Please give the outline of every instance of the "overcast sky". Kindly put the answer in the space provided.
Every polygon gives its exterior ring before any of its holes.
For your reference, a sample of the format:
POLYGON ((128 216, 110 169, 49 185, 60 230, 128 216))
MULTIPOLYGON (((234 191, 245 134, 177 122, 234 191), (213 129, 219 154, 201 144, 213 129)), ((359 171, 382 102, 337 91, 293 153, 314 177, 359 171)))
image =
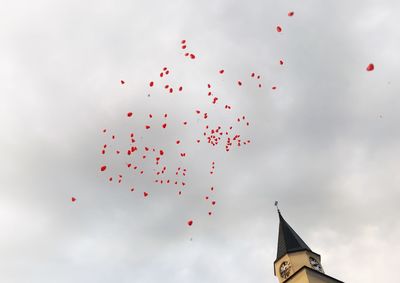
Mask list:
POLYGON ((63 0, 14 1, 0 0, 0 226, 0 281, 9 283, 132 282, 144 283, 173 282, 210 283, 277 282, 273 272, 279 225, 274 201, 278 199, 283 216, 310 247, 322 256, 322 264, 327 274, 346 282, 357 283, 393 282, 397 278, 400 230, 399 218, 400 180, 399 82, 400 66, 400 2, 393 0, 319 1, 315 0, 205 1, 89 1, 63 0), (173 176, 177 167, 187 168, 186 186, 160 185, 154 182, 154 165, 139 158, 134 162, 146 170, 143 176, 134 175, 125 167, 130 132, 135 133, 142 154, 144 146, 165 150, 163 162, 173 176), (233 125, 232 133, 252 142, 225 152, 223 141, 216 148, 207 144, 202 133, 207 124, 225 129, 233 125), (187 39, 187 50, 197 56, 195 60, 185 57, 180 42, 187 39), (208 82, 219 103, 210 104, 208 82), (165 65, 172 73, 165 79, 158 76, 165 65), (163 88, 165 82, 176 87, 170 96, 163 88), (235 121, 244 115, 250 126, 235 121), (374 63, 375 71, 366 72, 368 63, 374 63), (108 144, 107 154, 101 155, 102 144, 108 144), (251 71, 262 76, 259 80, 250 77, 251 71), (123 182, 117 183, 118 173, 123 173, 123 182), (275 30, 278 24, 284 29, 280 34, 275 30), (215 161, 214 175, 208 172, 215 161), (106 172, 100 172, 101 165, 107 165, 106 172), (149 81, 155 81, 155 87, 149 88, 149 81), (130 111, 134 113, 130 119, 125 114, 130 111), (288 18, 289 10, 296 13, 288 18), (160 126, 167 121, 166 130, 160 126))

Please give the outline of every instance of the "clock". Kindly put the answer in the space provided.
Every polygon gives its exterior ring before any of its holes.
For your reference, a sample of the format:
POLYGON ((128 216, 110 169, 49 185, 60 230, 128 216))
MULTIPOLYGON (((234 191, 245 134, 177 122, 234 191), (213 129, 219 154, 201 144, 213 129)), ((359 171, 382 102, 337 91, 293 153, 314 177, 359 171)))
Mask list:
POLYGON ((289 262, 288 261, 284 261, 280 266, 280 274, 283 279, 287 279, 289 277, 291 270, 291 266, 289 262))
POLYGON ((309 257, 310 264, 312 268, 320 272, 324 273, 324 271, 321 265, 315 258, 311 257, 309 257))

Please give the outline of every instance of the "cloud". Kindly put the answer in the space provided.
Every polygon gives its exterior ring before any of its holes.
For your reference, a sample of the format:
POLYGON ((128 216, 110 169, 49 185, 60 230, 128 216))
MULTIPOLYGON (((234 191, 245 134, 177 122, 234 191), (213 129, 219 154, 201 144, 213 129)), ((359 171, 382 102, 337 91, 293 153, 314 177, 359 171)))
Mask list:
MULTIPOLYGON (((395 1, 355 1, 348 3, 305 1, 298 3, 266 1, 235 2, 222 1, 113 1, 3 2, 5 8, 0 16, 2 46, 0 50, 0 74, 4 80, 0 86, 1 170, 0 177, 0 220, 3 226, 0 244, 0 282, 233 282, 252 281, 275 282, 272 265, 276 254, 278 219, 273 204, 278 199, 284 217, 312 249, 321 254, 324 268, 328 274, 347 282, 389 281, 394 275, 399 229, 398 224, 398 123, 399 87, 395 78, 399 67, 396 52, 400 44, 395 35, 399 25, 395 1), (188 183, 183 195, 154 185, 152 178, 124 178, 124 186, 110 185, 97 170, 104 160, 99 153, 104 143, 110 144, 109 137, 100 131, 104 128, 118 136, 116 143, 123 149, 128 143, 124 137, 134 130, 139 143, 165 147, 168 157, 179 152, 173 143, 179 137, 187 153, 188 183), (251 145, 230 152, 189 142, 198 138, 203 123, 193 112, 198 108, 209 113, 209 125, 229 127, 232 119, 244 114, 251 125, 240 129, 242 135, 251 139, 251 145), (158 84, 158 74, 165 65, 171 69, 171 84, 185 86, 181 96, 168 96, 154 90, 148 98, 148 82, 154 80, 158 84), (206 97, 208 82, 222 102, 233 105, 229 114, 211 108, 206 97), (186 38, 197 59, 189 62, 182 56, 179 41, 186 38), (210 206, 202 200, 215 187, 212 197, 217 201, 212 218, 207 215, 210 206), (143 126, 150 112, 154 114, 152 134, 144 134, 143 126), (262 74, 262 90, 249 77, 251 72, 262 74), (169 114, 167 130, 157 130, 164 112, 169 114), (377 67, 373 73, 364 71, 370 61, 377 67), (214 176, 208 176, 211 161, 216 161, 214 176), (284 28, 281 34, 274 32, 277 24, 284 28), (288 10, 296 11, 293 18, 286 17, 288 10), (135 113, 129 121, 125 115, 129 110, 135 113), (145 190, 151 194, 145 200, 140 194, 145 190), (193 227, 185 225, 188 219, 194 219, 193 227), (190 124, 186 129, 180 124, 184 119, 190 124), (235 83, 243 79, 243 87, 239 89, 235 83), (128 191, 131 184, 137 188, 135 193, 128 191), (217 73, 222 67, 225 71, 223 77, 217 73), (69 201, 72 196, 77 198, 76 204, 69 201), (285 62, 283 67, 278 64, 282 57, 285 62)), ((124 159, 117 156, 106 160, 111 166, 110 175, 122 170, 124 159)), ((169 159, 168 167, 175 168, 181 165, 181 159, 169 159)))

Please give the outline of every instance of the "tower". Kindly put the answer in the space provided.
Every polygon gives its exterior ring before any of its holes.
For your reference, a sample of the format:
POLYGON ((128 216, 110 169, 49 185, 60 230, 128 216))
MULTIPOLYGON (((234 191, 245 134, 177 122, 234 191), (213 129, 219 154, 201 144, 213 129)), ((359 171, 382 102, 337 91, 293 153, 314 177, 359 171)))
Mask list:
POLYGON ((280 283, 345 283, 325 274, 321 264, 321 256, 310 249, 309 247, 289 225, 282 216, 278 208, 279 220, 279 231, 278 242, 277 257, 274 263, 274 272, 280 283))

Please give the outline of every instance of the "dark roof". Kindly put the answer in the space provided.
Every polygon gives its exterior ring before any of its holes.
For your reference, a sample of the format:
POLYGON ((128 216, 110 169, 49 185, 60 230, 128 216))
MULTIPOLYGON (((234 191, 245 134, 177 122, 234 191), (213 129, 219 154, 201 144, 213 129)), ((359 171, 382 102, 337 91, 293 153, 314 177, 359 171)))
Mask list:
POLYGON ((307 245, 300 237, 290 226, 284 219, 281 214, 279 210, 278 211, 280 221, 279 228, 278 244, 277 255, 277 260, 286 254, 292 252, 300 251, 305 250, 312 251, 307 245))
POLYGON ((328 275, 315 270, 307 266, 304 266, 298 270, 294 273, 287 279, 282 282, 287 283, 288 283, 292 280, 290 279, 295 279, 295 276, 299 273, 304 269, 309 271, 312 272, 316 273, 320 276, 323 277, 328 278, 335 281, 336 282, 340 283, 344 283, 344 282, 332 277, 328 275))

